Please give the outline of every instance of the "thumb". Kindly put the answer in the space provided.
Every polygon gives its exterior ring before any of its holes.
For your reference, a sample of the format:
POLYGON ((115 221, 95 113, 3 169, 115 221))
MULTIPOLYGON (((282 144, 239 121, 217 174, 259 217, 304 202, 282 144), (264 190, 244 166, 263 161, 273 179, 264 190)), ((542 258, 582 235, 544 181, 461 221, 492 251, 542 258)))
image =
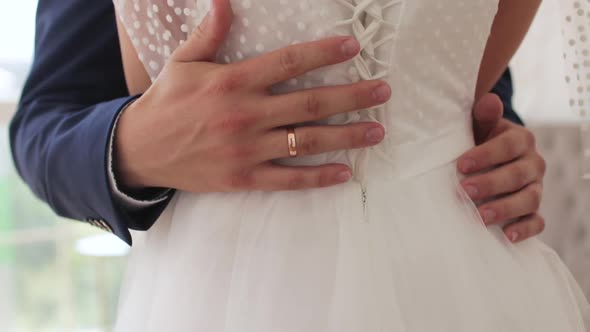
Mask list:
POLYGON ((179 62, 208 61, 214 61, 221 44, 225 41, 226 37, 229 32, 233 18, 233 14, 231 6, 230 0, 211 0, 211 8, 200 24, 188 37, 186 42, 179 46, 174 54, 173 59, 179 62))
POLYGON ((478 144, 487 139, 495 128, 498 126, 503 114, 503 104, 499 97, 496 94, 488 93, 481 98, 476 104, 473 111, 473 123, 475 139, 478 144))

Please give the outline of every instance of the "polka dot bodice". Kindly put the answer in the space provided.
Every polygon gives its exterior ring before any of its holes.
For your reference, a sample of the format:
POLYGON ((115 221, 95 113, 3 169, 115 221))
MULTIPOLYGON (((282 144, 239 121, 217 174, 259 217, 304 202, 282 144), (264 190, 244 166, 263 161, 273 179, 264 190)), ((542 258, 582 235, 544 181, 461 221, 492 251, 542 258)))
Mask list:
POLYGON ((563 39, 565 45, 564 50, 566 81, 569 87, 570 93, 570 98, 569 105, 579 116, 581 124, 581 137, 583 149, 582 171, 583 177, 590 180, 590 38, 588 34, 590 30, 590 0, 561 0, 561 10, 564 20, 562 25, 563 39))
MULTIPOLYGON (((319 69, 275 86, 273 92, 280 93, 326 85, 344 84, 364 79, 383 78, 392 85, 393 95, 387 104, 373 109, 336 116, 324 122, 338 124, 359 121, 378 120, 387 128, 386 147, 419 141, 449 130, 458 123, 465 121, 465 115, 472 107, 480 63, 499 0, 455 0, 441 1, 419 0, 233 0, 234 21, 228 37, 217 57, 218 63, 233 63, 292 44, 338 35, 353 35, 361 42, 362 52, 355 59, 345 63, 319 69)), ((119 16, 125 27, 140 58, 152 80, 156 78, 172 52, 202 20, 209 10, 211 0, 114 0, 119 16)))

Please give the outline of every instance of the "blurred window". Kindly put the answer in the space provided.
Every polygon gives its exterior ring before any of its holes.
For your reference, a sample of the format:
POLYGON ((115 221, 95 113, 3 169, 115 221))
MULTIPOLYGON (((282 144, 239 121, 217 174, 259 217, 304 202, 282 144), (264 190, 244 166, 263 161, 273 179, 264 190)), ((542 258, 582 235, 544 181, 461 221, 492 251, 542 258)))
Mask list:
POLYGON ((103 233, 85 224, 61 219, 55 216, 46 205, 37 199, 17 175, 11 158, 8 139, 8 125, 32 61, 36 2, 32 0, 0 1, 0 331, 12 332, 49 331, 74 331, 99 332, 111 330, 116 312, 118 295, 127 248, 125 244, 112 235, 103 233))
POLYGON ((569 106, 569 92, 565 79, 561 27, 562 21, 560 14, 559 1, 543 1, 536 18, 520 48, 513 59, 511 65, 514 81, 515 93, 513 101, 515 108, 529 126, 552 124, 564 124, 578 122, 579 118, 569 106))

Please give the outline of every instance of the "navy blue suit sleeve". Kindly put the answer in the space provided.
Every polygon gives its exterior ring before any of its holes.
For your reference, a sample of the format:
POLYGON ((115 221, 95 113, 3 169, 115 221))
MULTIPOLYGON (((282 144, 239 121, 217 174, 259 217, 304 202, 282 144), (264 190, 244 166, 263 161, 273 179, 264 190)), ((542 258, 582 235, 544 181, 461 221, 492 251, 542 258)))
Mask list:
POLYGON ((165 207, 168 201, 137 211, 126 210, 115 201, 109 184, 107 161, 108 145, 114 121, 121 110, 131 99, 126 88, 118 42, 113 4, 107 0, 85 1, 39 0, 37 13, 34 63, 23 91, 17 112, 10 125, 10 135, 12 154, 19 173, 38 197, 50 205, 57 214, 68 218, 87 221, 104 220, 114 233, 126 242, 131 245, 130 229, 145 230, 151 226, 165 207))
POLYGON ((493 89, 492 92, 498 95, 501 99, 504 105, 504 110, 503 117, 515 123, 520 125, 524 125, 522 119, 518 116, 513 107, 512 101, 513 93, 513 86, 512 81, 511 74, 509 69, 507 69, 502 76, 493 89))

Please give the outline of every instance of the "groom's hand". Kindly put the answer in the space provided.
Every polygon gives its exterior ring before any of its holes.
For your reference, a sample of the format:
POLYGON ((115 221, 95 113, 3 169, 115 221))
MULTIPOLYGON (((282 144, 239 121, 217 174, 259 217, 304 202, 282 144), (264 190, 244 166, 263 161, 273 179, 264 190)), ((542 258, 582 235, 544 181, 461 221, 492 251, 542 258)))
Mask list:
MULTIPOLYGON (((229 0, 213 0, 212 9, 202 23, 172 55, 164 69, 150 88, 121 115, 115 134, 115 171, 118 181, 128 188, 163 187, 195 192, 220 192, 254 190, 275 191, 329 186, 348 181, 352 175, 349 166, 340 164, 329 164, 311 167, 291 167, 276 165, 272 160, 289 157, 288 139, 285 126, 320 120, 337 114, 365 109, 384 103, 390 98, 391 90, 385 81, 375 80, 340 86, 315 88, 282 95, 272 95, 269 88, 275 84, 300 76, 314 69, 350 60, 361 50, 358 42, 350 37, 337 37, 319 41, 294 45, 237 63, 223 65, 212 62, 229 31, 233 16, 229 0)), ((369 122, 337 126, 309 126, 296 128, 298 155, 317 154, 332 151, 367 147, 379 143, 384 138, 384 128, 380 123, 369 122)))
POLYGON ((458 167, 467 177, 462 183, 463 187, 474 201, 488 201, 479 207, 479 211, 485 223, 489 225, 498 224, 514 221, 504 227, 504 232, 511 241, 518 242, 543 232, 545 224, 543 217, 538 213, 542 192, 542 183, 545 172, 545 162, 536 149, 534 135, 527 129, 502 118, 503 107, 501 101, 496 95, 488 94, 477 103, 473 113, 475 138, 478 146, 464 154, 459 160, 458 167))

